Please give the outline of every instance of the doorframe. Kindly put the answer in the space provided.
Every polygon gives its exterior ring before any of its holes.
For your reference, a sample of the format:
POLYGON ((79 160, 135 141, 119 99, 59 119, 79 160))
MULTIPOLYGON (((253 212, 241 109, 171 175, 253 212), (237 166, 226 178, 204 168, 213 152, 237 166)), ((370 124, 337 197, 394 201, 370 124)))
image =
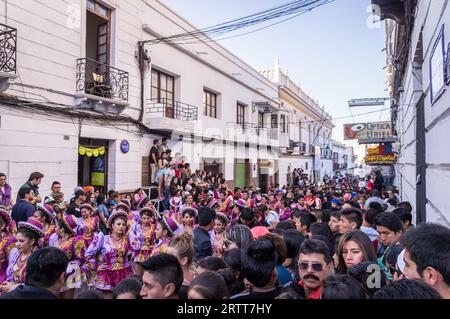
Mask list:
MULTIPOLYGON (((105 155, 104 153, 105 161, 105 170, 104 191, 105 195, 108 191, 108 186, 109 164, 109 144, 110 140, 104 139, 88 138, 84 137, 80 137, 78 141, 78 144, 85 147, 92 148, 105 147, 105 155), (104 142, 104 145, 98 145, 102 143, 94 144, 99 141, 104 142)), ((78 179, 79 177, 78 176, 77 184, 79 184, 80 180, 78 179)), ((91 184, 91 177, 89 181, 91 184)), ((79 153, 78 156, 82 156, 79 153)), ((82 186, 84 185, 80 185, 78 186, 82 186)), ((95 186, 93 187, 97 187, 99 186, 95 186)))
POLYGON ((416 225, 426 223, 426 205, 428 201, 426 197, 426 173, 427 169, 426 156, 426 142, 425 119, 425 101, 426 95, 422 94, 416 105, 416 225))

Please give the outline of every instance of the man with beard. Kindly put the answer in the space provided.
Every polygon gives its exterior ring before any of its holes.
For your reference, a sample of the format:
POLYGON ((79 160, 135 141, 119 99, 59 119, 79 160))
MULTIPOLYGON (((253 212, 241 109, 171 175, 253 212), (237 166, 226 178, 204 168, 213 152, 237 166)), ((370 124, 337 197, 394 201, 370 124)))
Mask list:
POLYGON ((298 267, 301 280, 298 282, 292 282, 289 288, 301 296, 305 299, 320 299, 322 283, 328 276, 332 274, 333 266, 330 252, 327 244, 317 239, 309 239, 304 241, 300 249, 298 259, 298 267))

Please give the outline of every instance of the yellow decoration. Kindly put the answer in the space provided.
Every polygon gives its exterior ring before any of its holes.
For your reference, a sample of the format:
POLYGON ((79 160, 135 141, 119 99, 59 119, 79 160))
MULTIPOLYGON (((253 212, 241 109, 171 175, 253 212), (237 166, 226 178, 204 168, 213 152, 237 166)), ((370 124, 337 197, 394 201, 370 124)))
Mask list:
POLYGON ((96 157, 104 155, 106 151, 105 147, 103 146, 99 148, 94 149, 83 147, 85 146, 79 146, 79 154, 83 156, 85 156, 92 157, 92 156, 96 157))

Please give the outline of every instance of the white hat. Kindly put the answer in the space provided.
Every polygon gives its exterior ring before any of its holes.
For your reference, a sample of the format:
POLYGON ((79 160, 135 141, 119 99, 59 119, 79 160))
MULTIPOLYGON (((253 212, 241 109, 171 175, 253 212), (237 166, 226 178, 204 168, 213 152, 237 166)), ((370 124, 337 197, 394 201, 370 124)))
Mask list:
POLYGON ((404 274, 405 265, 404 256, 406 249, 403 249, 399 255, 398 254, 397 262, 397 266, 400 271, 404 274))

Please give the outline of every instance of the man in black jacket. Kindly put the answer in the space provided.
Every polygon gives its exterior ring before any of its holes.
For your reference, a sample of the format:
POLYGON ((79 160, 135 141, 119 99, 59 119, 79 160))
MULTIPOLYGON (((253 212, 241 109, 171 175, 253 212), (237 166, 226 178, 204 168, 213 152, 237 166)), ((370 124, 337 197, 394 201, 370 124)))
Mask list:
POLYGON ((15 289, 4 295, 1 299, 57 299, 62 287, 64 286, 65 278, 65 272, 68 264, 68 260, 64 252, 56 248, 51 247, 47 247, 35 251, 28 259, 26 267, 25 284, 19 286, 15 289))
POLYGON ((212 252, 211 240, 209 235, 209 231, 213 230, 215 215, 216 215, 214 210, 206 207, 200 207, 198 215, 198 219, 199 227, 194 229, 194 239, 195 257, 195 261, 200 259, 212 255, 213 251, 212 252))

